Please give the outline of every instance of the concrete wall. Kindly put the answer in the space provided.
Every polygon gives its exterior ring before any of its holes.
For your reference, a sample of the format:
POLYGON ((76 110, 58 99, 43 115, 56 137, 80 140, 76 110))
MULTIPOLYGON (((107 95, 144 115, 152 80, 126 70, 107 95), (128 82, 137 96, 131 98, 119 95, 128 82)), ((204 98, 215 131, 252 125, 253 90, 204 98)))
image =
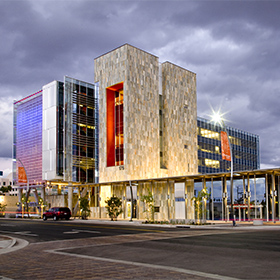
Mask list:
POLYGON ((196 85, 196 75, 193 73, 185 69, 168 62, 162 63, 162 85, 163 107, 163 156, 164 164, 168 170, 168 176, 177 176, 198 173, 197 148, 197 108, 196 85))

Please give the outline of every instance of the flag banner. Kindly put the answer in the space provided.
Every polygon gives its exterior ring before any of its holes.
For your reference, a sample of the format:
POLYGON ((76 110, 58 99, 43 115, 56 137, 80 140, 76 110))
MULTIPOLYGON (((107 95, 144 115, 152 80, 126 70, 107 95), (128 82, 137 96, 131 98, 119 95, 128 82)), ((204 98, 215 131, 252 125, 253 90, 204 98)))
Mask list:
POLYGON ((27 183, 27 179, 26 174, 24 168, 25 167, 18 167, 18 183, 27 183))
POLYGON ((231 161, 231 157, 229 141, 227 135, 228 134, 224 131, 221 131, 221 141, 222 155, 222 159, 224 160, 231 161))

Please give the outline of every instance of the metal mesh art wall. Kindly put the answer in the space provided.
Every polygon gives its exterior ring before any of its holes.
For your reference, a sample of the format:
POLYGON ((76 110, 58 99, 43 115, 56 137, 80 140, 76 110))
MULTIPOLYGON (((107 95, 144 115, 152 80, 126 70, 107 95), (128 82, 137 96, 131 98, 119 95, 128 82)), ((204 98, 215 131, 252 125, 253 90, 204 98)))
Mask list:
POLYGON ((36 93, 14 103, 14 148, 13 152, 14 164, 13 170, 15 183, 18 183, 18 167, 22 166, 20 162, 22 162, 26 170, 28 179, 30 184, 38 183, 42 181, 42 90, 36 93))

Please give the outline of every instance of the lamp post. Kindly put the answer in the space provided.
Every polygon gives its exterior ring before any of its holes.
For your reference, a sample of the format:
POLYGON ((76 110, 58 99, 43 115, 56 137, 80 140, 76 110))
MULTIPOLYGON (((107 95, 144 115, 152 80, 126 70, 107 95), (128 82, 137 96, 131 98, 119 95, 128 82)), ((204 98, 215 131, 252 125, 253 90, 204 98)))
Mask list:
MULTIPOLYGON (((221 114, 217 113, 214 112, 212 119, 215 123, 219 123, 222 129, 224 129, 227 136, 228 143, 230 152, 231 172, 230 177, 230 192, 231 204, 231 209, 230 207, 231 216, 230 214, 233 224, 233 226, 235 226, 234 211, 233 203, 234 205, 233 189, 233 159, 232 146, 229 138, 229 134, 221 114)), ((221 141, 222 143, 222 138, 221 141)))

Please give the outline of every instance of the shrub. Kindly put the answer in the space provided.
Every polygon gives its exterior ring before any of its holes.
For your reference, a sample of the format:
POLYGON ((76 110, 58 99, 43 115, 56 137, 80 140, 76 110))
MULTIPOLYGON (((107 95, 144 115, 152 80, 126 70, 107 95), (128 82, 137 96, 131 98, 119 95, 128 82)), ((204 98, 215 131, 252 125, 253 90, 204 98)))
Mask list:
POLYGON ((112 221, 115 220, 117 220, 117 217, 122 213, 122 209, 121 207, 122 203, 121 199, 114 195, 109 199, 104 202, 108 205, 106 207, 108 214, 112 221))

